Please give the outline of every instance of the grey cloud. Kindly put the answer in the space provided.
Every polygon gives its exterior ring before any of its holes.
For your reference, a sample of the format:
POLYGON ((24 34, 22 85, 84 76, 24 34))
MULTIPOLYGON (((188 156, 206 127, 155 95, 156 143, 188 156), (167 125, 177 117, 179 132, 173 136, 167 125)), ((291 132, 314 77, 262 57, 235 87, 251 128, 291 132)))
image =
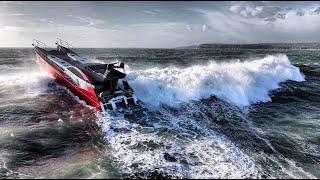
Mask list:
POLYGON ((15 1, 0 1, 0 3, 5 4, 16 4, 20 5, 24 3, 23 2, 15 1))
POLYGON ((54 22, 53 18, 41 18, 40 21, 44 23, 46 23, 50 25, 53 25, 54 23, 54 22))
POLYGON ((0 16, 26 16, 29 14, 17 13, 0 13, 0 16))
POLYGON ((240 15, 247 18, 258 18, 263 19, 266 21, 275 21, 278 19, 286 19, 286 13, 284 12, 293 9, 292 7, 285 7, 273 2, 235 2, 237 3, 233 3, 230 7, 230 11, 232 12, 240 15))
POLYGON ((268 22, 272 22, 277 20, 277 18, 273 17, 268 17, 264 19, 264 20, 268 22))
POLYGON ((191 26, 187 24, 186 26, 185 26, 188 31, 191 32, 192 31, 192 27, 191 26))
POLYGON ((203 32, 207 31, 208 27, 206 24, 203 24, 201 30, 202 28, 202 32, 203 32))
POLYGON ((299 9, 296 11, 296 15, 299 16, 304 16, 305 15, 305 11, 301 10, 303 9, 299 9))
POLYGON ((162 12, 164 12, 158 9, 148 9, 150 10, 146 9, 148 10, 143 10, 142 12, 149 15, 157 15, 161 13, 162 12))
POLYGON ((269 17, 262 19, 271 23, 264 23, 259 19, 248 19, 241 16, 235 15, 231 15, 224 13, 219 13, 212 11, 207 13, 206 17, 209 20, 205 23, 213 27, 217 27, 228 36, 222 37, 222 33, 216 31, 212 31, 202 34, 211 34, 215 39, 210 42, 223 42, 246 43, 252 43, 275 42, 288 42, 315 41, 315 37, 318 41, 319 40, 318 36, 320 32, 316 29, 320 29, 320 20, 316 17, 312 16, 308 16, 304 17, 307 21, 301 21, 300 17, 291 14, 295 12, 290 12, 290 15, 287 15, 285 19, 278 21, 276 17, 269 17), (312 24, 312 26, 306 26, 306 22, 308 24, 312 24))
POLYGON ((277 16, 277 18, 281 19, 285 19, 286 15, 286 13, 278 13, 277 16))
POLYGON ((66 15, 69 17, 74 18, 78 20, 82 23, 83 23, 88 26, 96 26, 100 24, 106 22, 103 20, 97 19, 84 16, 80 16, 66 15))
POLYGON ((287 11, 294 10, 294 8, 290 7, 286 7, 285 10, 287 11))
POLYGON ((311 14, 314 15, 319 15, 320 13, 320 6, 316 8, 312 10, 311 9, 311 14))
POLYGON ((251 2, 177 2, 94 2, 88 1, 48 2, 24 2, 24 5, 12 3, 0 3, 0 46, 14 45, 19 46, 29 46, 33 38, 38 38, 44 41, 54 41, 55 36, 76 41, 75 45, 80 46, 105 47, 173 47, 182 45, 209 42, 234 43, 275 41, 282 42, 287 40, 308 41, 319 37, 320 19, 316 14, 320 14, 320 4, 313 2, 263 2, 259 1, 251 2))

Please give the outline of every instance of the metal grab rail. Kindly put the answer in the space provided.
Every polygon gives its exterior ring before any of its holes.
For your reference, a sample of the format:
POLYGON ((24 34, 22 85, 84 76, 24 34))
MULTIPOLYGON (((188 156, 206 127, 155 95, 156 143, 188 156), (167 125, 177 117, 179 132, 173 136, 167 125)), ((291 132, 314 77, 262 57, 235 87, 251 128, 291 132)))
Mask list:
POLYGON ((40 41, 36 39, 33 39, 33 44, 31 45, 36 46, 37 46, 44 49, 47 49, 48 47, 45 43, 40 41))
POLYGON ((66 41, 59 38, 57 38, 57 40, 56 44, 62 46, 66 47, 70 49, 74 49, 75 47, 66 41))
POLYGON ((117 104, 117 103, 122 102, 124 102, 126 107, 128 107, 129 103, 128 100, 133 99, 134 104, 137 105, 137 100, 135 96, 135 94, 130 94, 132 95, 128 97, 124 95, 117 96, 112 98, 107 102, 104 103, 100 101, 100 105, 103 112, 109 109, 108 106, 109 105, 110 105, 113 111, 118 109, 117 104))

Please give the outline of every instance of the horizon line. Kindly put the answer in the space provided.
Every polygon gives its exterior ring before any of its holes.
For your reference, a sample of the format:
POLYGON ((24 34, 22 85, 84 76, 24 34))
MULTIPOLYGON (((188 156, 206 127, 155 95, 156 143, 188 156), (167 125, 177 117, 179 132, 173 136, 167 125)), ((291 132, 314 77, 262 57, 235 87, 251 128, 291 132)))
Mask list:
MULTIPOLYGON (((76 48, 88 48, 105 49, 109 48, 112 49, 172 49, 181 47, 198 46, 202 44, 220 44, 231 45, 235 44, 239 45, 246 44, 299 44, 306 43, 304 44, 320 43, 320 42, 261 42, 259 43, 202 43, 195 45, 185 45, 173 47, 73 47, 76 48)), ((31 46, 0 46, 0 48, 33 48, 32 44, 31 46)), ((47 47, 50 48, 57 48, 55 47, 47 47)))

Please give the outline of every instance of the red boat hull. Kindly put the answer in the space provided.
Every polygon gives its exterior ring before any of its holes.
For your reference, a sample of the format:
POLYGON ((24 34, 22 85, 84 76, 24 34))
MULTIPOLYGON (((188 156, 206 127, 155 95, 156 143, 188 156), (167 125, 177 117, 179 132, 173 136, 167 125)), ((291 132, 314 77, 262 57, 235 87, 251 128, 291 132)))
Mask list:
POLYGON ((46 61, 39 55, 36 52, 37 62, 39 64, 56 79, 57 82, 63 85, 67 88, 73 93, 81 99, 85 101, 87 104, 96 108, 100 111, 102 111, 99 101, 92 87, 88 87, 88 89, 86 90, 79 87, 69 81, 68 80, 65 74, 61 72, 51 65, 46 61))

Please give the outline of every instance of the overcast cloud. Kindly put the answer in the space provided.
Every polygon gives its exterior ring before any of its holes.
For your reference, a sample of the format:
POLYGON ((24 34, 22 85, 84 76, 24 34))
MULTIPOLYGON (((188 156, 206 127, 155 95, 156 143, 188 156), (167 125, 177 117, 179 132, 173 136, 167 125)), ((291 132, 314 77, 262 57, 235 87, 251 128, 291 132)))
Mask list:
POLYGON ((77 47, 125 47, 168 48, 181 46, 196 45, 202 43, 250 43, 273 42, 320 42, 320 2, 268 2, 264 1, 258 2, 194 2, 190 1, 182 2, 93 2, 88 1, 72 2, 26 2, 0 1, 0 47, 30 47, 33 38, 43 41, 49 45, 53 45, 56 37, 67 40, 77 47))

